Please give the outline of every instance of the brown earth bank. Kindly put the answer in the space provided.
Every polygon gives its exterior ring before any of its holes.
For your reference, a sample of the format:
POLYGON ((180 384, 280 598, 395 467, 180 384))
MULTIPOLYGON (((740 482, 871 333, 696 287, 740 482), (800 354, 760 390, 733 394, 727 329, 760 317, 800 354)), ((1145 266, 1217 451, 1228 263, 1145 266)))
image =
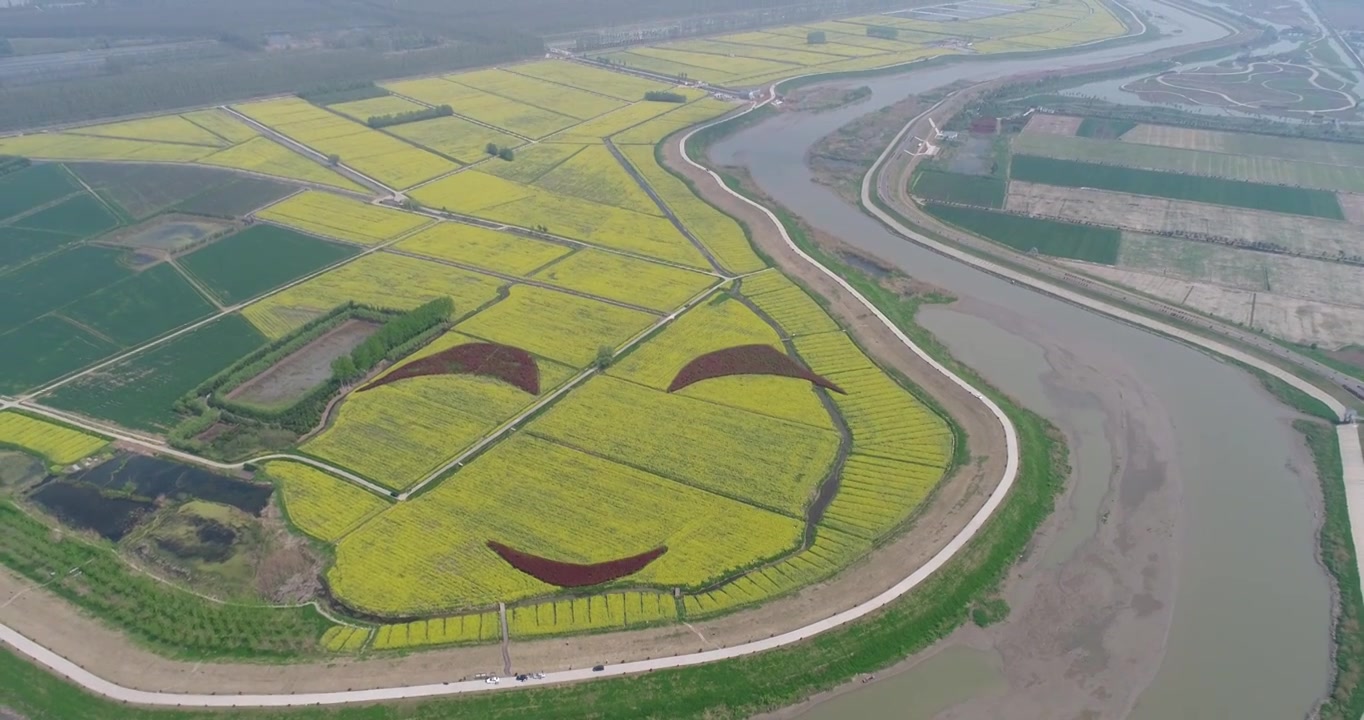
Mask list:
MULTIPOLYGON (((765 214, 723 192, 710 177, 681 162, 676 138, 665 147, 665 163, 695 181, 702 195, 749 225, 757 245, 784 271, 827 299, 830 310, 877 361, 905 375, 936 400, 964 431, 971 460, 939 485, 907 530, 832 579, 751 610, 695 623, 616 633, 510 643, 511 664, 515 671, 549 671, 687 653, 769 637, 807 624, 869 599, 898 582, 942 548, 977 511, 1002 475, 1005 460, 1002 428, 980 403, 912 353, 857 300, 790 250, 765 214)), ((238 663, 195 663, 162 658, 130 641, 127 637, 8 572, 0 571, 0 620, 107 680, 133 688, 178 692, 263 693, 314 692, 442 682, 503 670, 501 648, 495 645, 440 649, 401 657, 329 658, 289 665, 238 663)), ((931 288, 904 278, 885 279, 897 292, 931 292, 931 288)))

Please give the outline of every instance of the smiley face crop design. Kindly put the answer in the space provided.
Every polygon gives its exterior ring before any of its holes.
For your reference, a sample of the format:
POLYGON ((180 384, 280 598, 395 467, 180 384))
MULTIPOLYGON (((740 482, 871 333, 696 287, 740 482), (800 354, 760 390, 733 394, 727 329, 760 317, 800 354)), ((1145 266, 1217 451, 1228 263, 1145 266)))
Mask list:
MULTIPOLYGON (((480 375, 508 383, 531 394, 539 393, 538 368, 534 357, 522 349, 496 343, 477 342, 457 345, 403 366, 361 389, 365 391, 404 380, 446 374, 480 375)), ((751 344, 731 347, 701 355, 685 365, 669 385, 668 392, 673 393, 696 383, 726 377, 750 375, 766 375, 806 380, 814 385, 842 393, 837 385, 804 367, 782 352, 768 345, 751 344)), ((542 582, 559 587, 585 587, 614 581, 638 572, 669 551, 665 544, 635 555, 588 563, 562 561, 524 551, 493 538, 485 540, 486 547, 515 569, 542 582)))

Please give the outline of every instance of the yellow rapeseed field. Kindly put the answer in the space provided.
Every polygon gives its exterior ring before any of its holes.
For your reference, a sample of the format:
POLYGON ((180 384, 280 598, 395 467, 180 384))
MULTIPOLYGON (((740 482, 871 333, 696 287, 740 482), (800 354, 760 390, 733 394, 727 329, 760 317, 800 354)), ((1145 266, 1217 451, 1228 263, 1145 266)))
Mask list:
POLYGON ((496 297, 503 280, 420 259, 379 252, 366 256, 246 307, 242 314, 269 338, 280 338, 311 320, 348 301, 394 310, 407 310, 438 297, 447 296, 454 300, 456 315, 470 313, 496 297))
POLYGON ((667 478, 800 518, 817 485, 824 480, 837 453, 841 438, 834 432, 674 394, 670 394, 608 376, 598 376, 588 381, 527 426, 526 431, 623 463, 631 463, 667 478))
POLYGON ((495 611, 485 613, 432 618, 400 624, 379 626, 375 635, 373 650, 399 650, 408 648, 499 641, 501 637, 501 618, 495 611))
POLYGON ((682 597, 687 619, 696 619, 731 611, 743 606, 758 603, 828 578, 871 549, 871 544, 865 540, 821 526, 817 531, 814 544, 809 548, 785 558, 763 569, 749 573, 712 591, 682 597))
POLYGON ((489 270, 523 277, 573 251, 572 247, 475 226, 448 222, 441 222, 422 230, 397 244, 395 249, 464 264, 489 270))
POLYGON ((641 627, 673 621, 677 615, 677 604, 671 596, 659 593, 634 591, 568 599, 514 607, 508 610, 508 630, 511 637, 520 638, 641 627))
POLYGON ((372 245, 399 237, 434 222, 430 217, 367 203, 356 199, 319 191, 309 190, 290 197, 258 213, 257 217, 318 235, 365 245, 372 245))
POLYGON ((484 69, 447 76, 447 80, 529 105, 549 110, 581 120, 586 120, 624 106, 621 100, 500 69, 484 69))
POLYGON ((432 78, 383 84, 386 88, 398 94, 414 98, 433 105, 450 104, 456 115, 482 122, 526 138, 539 139, 577 123, 579 119, 565 114, 523 103, 456 82, 458 75, 445 78, 432 78))
POLYGON ((41 456, 53 465, 68 465, 97 452, 108 444, 107 440, 87 433, 25 415, 14 411, 0 412, 0 446, 12 447, 41 456))
POLYGON ((390 505, 387 500, 354 484, 302 463, 287 461, 271 461, 262 467, 264 474, 278 482, 283 506, 293 524, 311 536, 327 542, 335 541, 390 505))
POLYGON ((754 283, 755 278, 746 278, 742 281, 741 292, 753 302, 763 312, 774 319, 792 337, 838 330, 838 326, 818 304, 803 290, 777 271, 773 270, 758 276, 763 279, 754 283))
POLYGON ((379 97, 329 105, 327 109, 343 114, 365 124, 371 117, 397 114, 425 110, 426 107, 405 99, 393 96, 379 97))
POLYGON ((711 206, 694 194, 688 186, 657 163, 652 146, 626 145, 619 148, 629 161, 679 219, 717 259, 724 268, 734 273, 747 273, 762 269, 766 265, 754 251, 743 229, 734 219, 711 206))
POLYGON ((604 562, 666 546, 669 551, 634 575, 619 582, 626 586, 694 587, 794 549, 802 537, 804 523, 518 432, 424 494, 389 510, 345 538, 337 547, 336 563, 327 575, 331 589, 348 604, 371 613, 391 616, 450 611, 557 594, 559 590, 515 570, 485 545, 491 539, 520 550, 567 562, 604 562))
POLYGON ((203 164, 238 169, 360 192, 366 191, 353 182, 322 165, 292 151, 269 138, 255 137, 241 144, 201 158, 197 161, 203 164))
MULTIPOLYGON (((720 294, 715 299, 706 301, 684 314, 658 334, 610 368, 607 373, 660 390, 666 390, 678 372, 692 360, 706 353, 740 345, 765 344, 786 352, 778 335, 771 327, 740 302, 720 294)), ((800 379, 766 376, 733 376, 706 380, 679 390, 681 395, 832 430, 833 422, 809 383, 800 379)))
POLYGON ((543 143, 526 146, 516 152, 514 161, 509 162, 498 159, 491 159, 479 168, 479 172, 486 172, 501 178, 523 184, 532 184, 541 177, 585 148, 588 144, 543 143))
POLYGON ((501 148, 517 148, 523 143, 521 139, 460 118, 451 116, 387 127, 388 132, 403 138, 415 144, 452 157, 466 165, 487 158, 486 146, 490 142, 501 148))
POLYGON ((600 143, 603 138, 610 137, 672 111, 679 107, 675 104, 662 102, 637 102, 627 106, 574 126, 545 139, 548 143, 570 143, 591 144, 600 143))
POLYGON ((100 125, 84 126, 70 130, 74 134, 158 142, 187 144, 211 147, 225 147, 229 143, 219 136, 180 116, 170 115, 100 125))
POLYGON ((734 104, 708 97, 670 111, 665 114, 624 131, 612 137, 613 142, 618 145, 630 145, 635 144, 653 146, 675 132, 720 116, 739 107, 734 104))
MULTIPOLYGON (((349 395, 341 404, 330 427, 300 447, 305 452, 358 473, 392 489, 403 490, 416 483, 522 409, 534 403, 538 398, 497 379, 470 375, 443 375, 414 378, 349 395)), ((538 363, 542 394, 560 386, 575 373, 562 365, 542 360, 538 363)), ((447 333, 411 357, 411 361, 476 339, 457 333, 447 333)), ((405 365, 406 361, 395 364, 394 369, 405 365)))
POLYGON ((230 144, 238 144, 246 142, 259 135, 257 131, 253 128, 229 113, 219 108, 212 108, 183 114, 184 119, 222 138, 230 144))
POLYGON ((343 163, 378 181, 399 189, 405 189, 421 182, 456 170, 459 166, 443 158, 296 98, 285 98, 236 105, 235 109, 257 121, 324 155, 337 155, 343 163))
POLYGON ((841 477, 840 488, 821 521, 823 525, 871 540, 883 537, 911 516, 945 474, 943 468, 873 456, 855 452, 847 458, 841 477))
POLYGON ((483 339, 522 348, 534 354, 576 367, 586 367, 596 356, 601 346, 616 348, 655 322, 655 317, 647 313, 537 287, 516 285, 511 288, 510 296, 458 325, 460 331, 483 339))
POLYGON ((718 277, 596 249, 584 249, 535 273, 532 277, 542 282, 603 298, 660 311, 668 311, 679 307, 705 289, 719 282, 718 277))
POLYGON ((507 71, 538 78, 614 97, 621 100, 633 102, 642 99, 645 93, 652 91, 666 91, 671 88, 668 84, 606 69, 590 67, 579 63, 557 60, 547 60, 508 66, 507 71))
POLYGON ((690 267, 710 269, 703 256, 666 218, 643 214, 564 195, 502 179, 486 173, 470 170, 434 182, 415 191, 412 196, 428 206, 472 215, 526 228, 545 227, 550 233, 612 248, 636 253, 690 267))
POLYGON ((106 160, 191 163, 217 152, 216 146, 164 143, 63 133, 36 133, 0 139, 0 153, 19 155, 35 159, 54 160, 106 160))
POLYGON ((590 145, 579 151, 536 179, 536 186, 564 195, 571 196, 644 214, 661 216, 663 212, 640 185, 618 161, 604 145, 590 145))

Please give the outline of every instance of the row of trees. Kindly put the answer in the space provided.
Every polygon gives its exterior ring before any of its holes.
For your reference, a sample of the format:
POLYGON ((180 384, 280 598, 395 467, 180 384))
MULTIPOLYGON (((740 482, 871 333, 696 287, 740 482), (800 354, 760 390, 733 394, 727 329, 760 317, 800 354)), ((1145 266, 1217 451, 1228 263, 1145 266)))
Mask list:
POLYGON ((388 95, 387 91, 379 87, 372 81, 350 81, 338 83, 324 84, 297 93, 298 97, 319 105, 326 105, 342 103, 381 97, 388 95))
POLYGON ((453 116, 453 108, 447 104, 431 108, 379 116, 372 116, 368 118, 367 125, 372 128, 380 128, 444 117, 453 116))
POLYGON ((875 38, 894 40, 898 38, 898 29, 893 27, 883 26, 868 26, 866 29, 866 35, 875 38))
POLYGON ((686 103, 687 97, 679 93, 667 91, 647 91, 644 96, 644 100, 656 102, 681 103, 686 103))
POLYGON ((491 156, 496 156, 505 161, 510 161, 514 160, 514 152, 512 148, 506 147, 500 147, 495 143, 490 142, 484 147, 487 154, 491 156))
POLYGON ((403 347, 413 340, 440 326, 449 319, 454 309, 452 300, 448 297, 440 297, 390 320, 347 355, 337 359, 332 366, 335 377, 344 383, 365 374, 386 358, 395 350, 403 347))
POLYGON ((9 155, 0 155, 0 176, 21 170, 30 166, 31 162, 25 157, 9 155))

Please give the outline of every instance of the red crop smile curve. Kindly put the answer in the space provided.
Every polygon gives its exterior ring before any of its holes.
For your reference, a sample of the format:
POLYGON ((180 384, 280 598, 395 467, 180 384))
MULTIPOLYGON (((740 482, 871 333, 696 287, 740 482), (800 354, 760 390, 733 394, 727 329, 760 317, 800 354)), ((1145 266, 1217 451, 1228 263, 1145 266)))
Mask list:
POLYGON ((663 546, 635 556, 593 564, 578 564, 556 561, 520 551, 494 541, 488 541, 487 546, 499 555, 514 568, 543 582, 561 587, 582 587, 606 583, 638 572, 667 551, 667 546, 663 546))

